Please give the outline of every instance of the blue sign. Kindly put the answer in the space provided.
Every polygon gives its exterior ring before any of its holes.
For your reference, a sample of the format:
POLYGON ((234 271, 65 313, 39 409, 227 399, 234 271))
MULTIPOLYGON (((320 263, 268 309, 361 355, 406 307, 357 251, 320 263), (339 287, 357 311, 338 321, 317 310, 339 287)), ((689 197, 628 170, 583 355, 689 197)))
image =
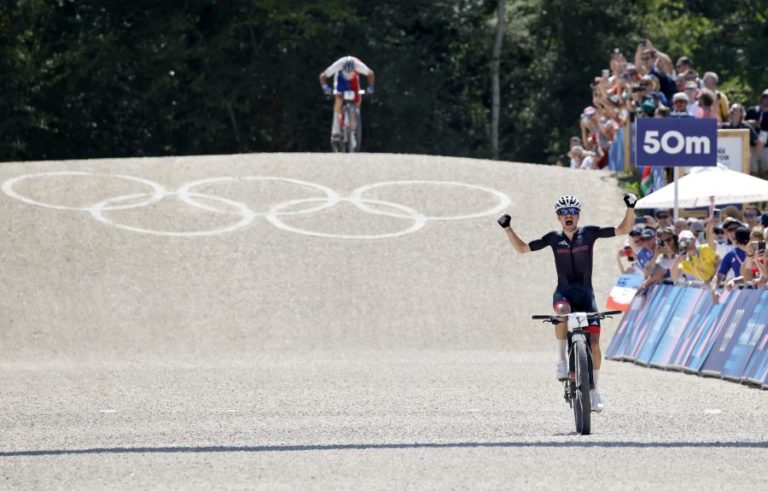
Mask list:
POLYGON ((715 166, 717 162, 717 121, 712 119, 678 118, 638 118, 637 123, 636 152, 638 166, 661 166, 665 167, 680 166, 715 166))

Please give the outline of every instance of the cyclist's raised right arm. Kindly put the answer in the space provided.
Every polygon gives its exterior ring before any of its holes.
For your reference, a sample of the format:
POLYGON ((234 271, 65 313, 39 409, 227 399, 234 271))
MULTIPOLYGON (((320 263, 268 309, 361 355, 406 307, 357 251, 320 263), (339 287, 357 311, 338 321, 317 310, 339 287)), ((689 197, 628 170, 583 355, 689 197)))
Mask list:
POLYGON ((531 252, 531 249, 529 245, 517 236, 517 234, 513 231, 511 227, 507 227, 505 230, 506 235, 513 247, 517 252, 522 254, 531 252))
POLYGON ((510 226, 511 218, 509 214, 502 214, 497 220, 498 224, 503 228, 508 239, 515 250, 519 253, 526 253, 531 252, 531 247, 521 239, 520 239, 510 226))

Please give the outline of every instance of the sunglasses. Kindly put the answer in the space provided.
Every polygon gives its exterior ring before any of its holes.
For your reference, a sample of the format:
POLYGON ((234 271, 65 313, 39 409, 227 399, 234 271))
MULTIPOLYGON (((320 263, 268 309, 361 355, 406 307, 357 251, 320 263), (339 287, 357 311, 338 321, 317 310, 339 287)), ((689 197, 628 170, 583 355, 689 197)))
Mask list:
POLYGON ((557 210, 556 213, 561 216, 572 215, 579 215, 580 211, 580 209, 575 207, 570 207, 566 208, 562 208, 557 210))
POLYGON ((674 239, 669 237, 667 238, 661 239, 660 242, 671 244, 674 243, 674 239))

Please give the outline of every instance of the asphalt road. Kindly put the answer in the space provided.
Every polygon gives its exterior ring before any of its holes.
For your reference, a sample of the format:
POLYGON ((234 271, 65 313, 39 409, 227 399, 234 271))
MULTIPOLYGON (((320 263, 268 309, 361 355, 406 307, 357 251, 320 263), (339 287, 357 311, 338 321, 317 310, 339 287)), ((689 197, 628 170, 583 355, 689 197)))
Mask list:
MULTIPOLYGON (((5 275, 0 304, 5 319, 0 335, 0 488, 45 489, 285 489, 388 488, 428 489, 551 488, 767 488, 768 392, 731 383, 605 360, 601 380, 607 410, 593 418, 593 435, 579 436, 554 376, 552 329, 528 320, 531 313, 548 313, 555 277, 549 251, 517 257, 494 221, 501 207, 511 212, 513 226, 525 239, 537 238, 557 226, 550 207, 559 194, 577 194, 584 205, 582 224, 617 225, 624 215, 620 189, 608 174, 510 163, 405 155, 266 154, 210 157, 15 163, 0 164, 0 216, 5 224, 0 255, 5 275)), ((599 303, 603 302, 616 274, 615 255, 622 238, 598 241, 594 279, 599 303)), ((618 322, 605 322, 604 347, 618 322)))

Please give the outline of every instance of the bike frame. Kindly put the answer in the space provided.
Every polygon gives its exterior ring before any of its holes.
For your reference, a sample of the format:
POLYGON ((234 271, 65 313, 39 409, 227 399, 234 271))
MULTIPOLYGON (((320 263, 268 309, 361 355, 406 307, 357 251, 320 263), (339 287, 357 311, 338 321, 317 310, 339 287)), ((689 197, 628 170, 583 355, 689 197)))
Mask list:
POLYGON ((586 330, 590 320, 601 319, 623 313, 620 311, 607 311, 603 312, 578 312, 561 315, 533 315, 532 319, 540 319, 547 323, 558 324, 567 321, 567 334, 569 369, 569 377, 564 383, 564 399, 574 411, 577 432, 583 434, 591 434, 591 409, 590 392, 594 387, 593 366, 589 333, 586 330), (583 370, 581 361, 578 353, 584 353, 588 377, 583 377, 583 370))
MULTIPOLYGON (((347 99, 347 93, 354 94, 354 91, 345 91, 342 95, 344 98, 342 103, 340 127, 342 131, 341 151, 352 153, 359 150, 361 137, 360 116, 359 107, 354 103, 354 99, 347 99)), ((365 90, 359 90, 358 95, 362 96, 366 94, 365 90)), ((341 94, 337 90, 334 95, 341 94)), ((335 152, 340 150, 334 148, 335 152)))

